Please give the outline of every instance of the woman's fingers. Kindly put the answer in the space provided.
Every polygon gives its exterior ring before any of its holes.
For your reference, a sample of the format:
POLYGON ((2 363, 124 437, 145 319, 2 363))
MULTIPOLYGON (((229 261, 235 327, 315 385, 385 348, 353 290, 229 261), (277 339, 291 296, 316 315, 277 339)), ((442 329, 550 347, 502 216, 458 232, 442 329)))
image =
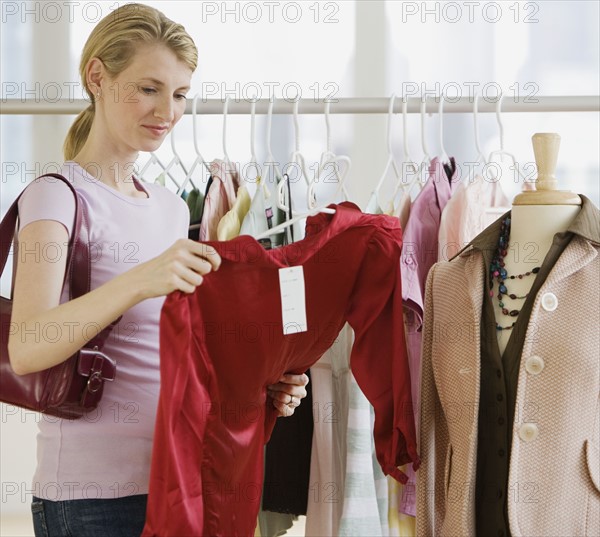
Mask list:
POLYGON ((288 417, 294 414, 296 406, 291 406, 274 399, 272 399, 273 405, 278 411, 279 416, 284 417, 288 417))
POLYGON ((297 374, 289 374, 285 373, 279 380, 280 383, 289 384, 300 386, 306 386, 309 381, 309 377, 305 374, 295 375, 297 374))
POLYGON ((210 267, 205 273, 209 272, 211 270, 218 270, 221 263, 221 258, 215 249, 211 246, 199 242, 193 241, 188 239, 190 246, 190 252, 201 259, 201 264, 208 263, 209 267, 210 267))

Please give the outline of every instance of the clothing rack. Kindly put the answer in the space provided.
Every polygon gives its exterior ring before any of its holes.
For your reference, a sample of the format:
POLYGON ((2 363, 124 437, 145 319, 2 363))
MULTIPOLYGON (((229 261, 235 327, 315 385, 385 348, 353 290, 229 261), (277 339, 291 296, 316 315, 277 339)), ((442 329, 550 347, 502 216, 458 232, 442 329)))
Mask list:
MULTIPOLYGON (((514 96, 507 95, 502 98, 501 112, 600 112, 600 96, 532 96, 528 95, 514 96)), ((325 104, 330 101, 330 114, 387 114, 389 110, 390 97, 376 97, 378 98, 298 99, 298 114, 323 114, 325 104)), ((5 99, 0 99, 0 115, 54 115, 69 114, 76 115, 90 104, 86 99, 59 99, 54 102, 37 99, 5 99)), ((472 113, 474 96, 455 98, 445 96, 443 113, 472 113)), ((201 99, 197 101, 197 114, 222 114, 225 100, 221 99, 201 99)), ((252 99, 235 99, 228 100, 227 114, 250 114, 252 99)), ((274 99, 272 114, 292 114, 295 100, 285 99, 274 99)), ((491 97, 480 96, 478 100, 478 112, 484 113, 497 112, 497 96, 491 97)), ((425 110, 427 114, 437 113, 439 102, 439 96, 431 94, 425 97, 425 110)), ((419 113, 421 109, 422 97, 408 97, 407 102, 407 113, 419 113)), ((267 114, 270 99, 257 99, 256 104, 256 114, 267 114)), ((402 96, 397 96, 393 109, 393 113, 402 113, 402 96)), ((188 98, 185 114, 192 114, 193 99, 188 98)))

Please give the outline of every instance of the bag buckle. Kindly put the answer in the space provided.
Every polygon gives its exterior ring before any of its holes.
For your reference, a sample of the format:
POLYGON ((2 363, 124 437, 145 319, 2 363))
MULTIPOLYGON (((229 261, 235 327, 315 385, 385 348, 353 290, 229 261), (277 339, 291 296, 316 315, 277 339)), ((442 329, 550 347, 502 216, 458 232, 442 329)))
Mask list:
POLYGON ((95 347, 93 349, 85 348, 81 349, 78 364, 78 373, 83 376, 89 377, 87 384, 87 391, 94 393, 98 391, 102 386, 104 381, 113 381, 116 373, 116 361, 112 359, 95 347))

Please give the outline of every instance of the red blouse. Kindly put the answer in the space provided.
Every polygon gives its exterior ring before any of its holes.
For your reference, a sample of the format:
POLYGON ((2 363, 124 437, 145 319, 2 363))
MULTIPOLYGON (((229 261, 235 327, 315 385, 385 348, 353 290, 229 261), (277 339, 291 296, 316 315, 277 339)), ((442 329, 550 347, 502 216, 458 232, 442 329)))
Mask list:
POLYGON ((160 322, 161 386, 154 440, 146 523, 142 537, 253 536, 260 504, 263 476, 263 445, 269 439, 277 412, 267 401, 266 388, 286 372, 304 373, 332 344, 347 320, 356 333, 350 364, 358 384, 375 409, 374 437, 377 458, 384 472, 405 483, 407 477, 396 467, 411 461, 416 470, 418 463, 409 371, 404 336, 400 271, 401 231, 396 218, 363 214, 353 203, 338 204, 334 215, 322 213, 308 219, 306 239, 279 249, 266 250, 254 239, 246 235, 227 242, 209 242, 222 256, 221 269, 208 275, 192 295, 176 291, 166 298, 160 322), (278 268, 302 265, 304 270, 307 332, 283 335, 278 268))

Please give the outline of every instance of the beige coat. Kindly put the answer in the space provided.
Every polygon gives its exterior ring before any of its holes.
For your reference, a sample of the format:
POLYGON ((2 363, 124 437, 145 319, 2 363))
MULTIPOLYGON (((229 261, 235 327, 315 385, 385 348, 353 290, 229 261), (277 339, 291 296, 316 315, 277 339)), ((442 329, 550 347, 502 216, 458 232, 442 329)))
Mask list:
MULTIPOLYGON (((575 235, 551 271, 536 297, 531 316, 520 362, 508 486, 508 515, 512 536, 600 536, 600 261, 598 242, 575 235)), ((486 270, 481 253, 471 247, 453 261, 436 264, 429 273, 426 290, 423 348, 420 449, 423 464, 418 472, 417 536, 467 537, 475 535, 475 495, 480 364, 480 325, 486 270)))

